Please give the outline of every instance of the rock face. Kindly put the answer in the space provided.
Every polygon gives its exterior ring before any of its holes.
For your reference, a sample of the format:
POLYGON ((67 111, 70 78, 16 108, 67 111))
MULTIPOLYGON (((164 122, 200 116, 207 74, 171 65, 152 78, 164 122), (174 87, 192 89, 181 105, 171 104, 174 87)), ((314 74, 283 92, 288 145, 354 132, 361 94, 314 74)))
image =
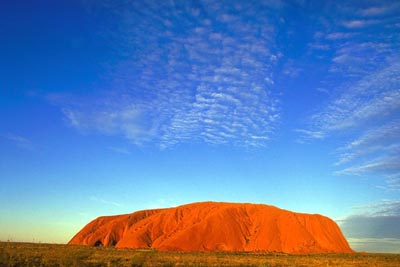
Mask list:
POLYGON ((261 252, 277 252, 298 254, 309 253, 351 253, 352 251, 336 223, 329 218, 319 215, 296 213, 266 205, 257 204, 224 203, 214 202, 200 202, 181 206, 174 208, 146 210, 123 215, 99 217, 88 224, 72 238, 69 244, 96 246, 114 246, 118 248, 152 248, 162 251, 238 251, 261 252))

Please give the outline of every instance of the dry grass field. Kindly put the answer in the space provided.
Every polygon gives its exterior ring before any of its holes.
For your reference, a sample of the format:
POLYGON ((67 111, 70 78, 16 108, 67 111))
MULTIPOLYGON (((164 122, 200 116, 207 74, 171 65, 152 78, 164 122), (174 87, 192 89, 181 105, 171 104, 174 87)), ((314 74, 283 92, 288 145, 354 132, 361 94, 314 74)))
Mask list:
POLYGON ((318 266, 322 267, 331 266, 341 266, 396 267, 400 266, 400 254, 372 254, 366 253, 344 254, 323 254, 301 255, 269 254, 239 253, 191 253, 169 252, 159 252, 151 250, 138 250, 118 249, 103 247, 96 247, 74 246, 47 244, 27 243, 0 242, 0 267, 87 267, 152 267, 158 266, 162 267, 177 266, 194 267, 219 266, 234 267, 238 266, 271 267, 286 266, 299 267, 318 266))

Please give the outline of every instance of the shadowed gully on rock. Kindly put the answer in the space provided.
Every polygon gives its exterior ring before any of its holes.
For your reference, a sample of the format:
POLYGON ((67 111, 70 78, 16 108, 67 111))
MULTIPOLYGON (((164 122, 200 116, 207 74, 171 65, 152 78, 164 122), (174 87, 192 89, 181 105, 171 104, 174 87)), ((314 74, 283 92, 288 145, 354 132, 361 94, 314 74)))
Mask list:
POLYGON ((189 204, 173 208, 146 210, 123 215, 99 217, 88 224, 72 238, 69 244, 74 245, 103 246, 114 246, 118 248, 151 248, 163 251, 231 251, 266 252, 275 252, 299 254, 312 253, 353 253, 340 229, 334 221, 322 215, 297 213, 262 204, 252 204, 209 202, 202 202, 189 204))

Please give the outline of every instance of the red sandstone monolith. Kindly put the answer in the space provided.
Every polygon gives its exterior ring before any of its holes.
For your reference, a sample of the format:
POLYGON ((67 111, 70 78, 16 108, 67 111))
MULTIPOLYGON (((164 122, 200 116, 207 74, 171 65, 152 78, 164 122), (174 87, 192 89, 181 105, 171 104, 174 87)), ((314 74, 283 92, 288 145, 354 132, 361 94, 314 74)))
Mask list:
POLYGON ((262 204, 252 204, 209 202, 200 202, 172 208, 139 211, 130 214, 100 217, 92 221, 73 237, 69 244, 74 245, 103 246, 114 246, 118 248, 151 248, 163 251, 235 251, 289 253, 295 254, 318 253, 351 253, 352 251, 337 224, 332 220, 322 215, 297 213, 262 204))

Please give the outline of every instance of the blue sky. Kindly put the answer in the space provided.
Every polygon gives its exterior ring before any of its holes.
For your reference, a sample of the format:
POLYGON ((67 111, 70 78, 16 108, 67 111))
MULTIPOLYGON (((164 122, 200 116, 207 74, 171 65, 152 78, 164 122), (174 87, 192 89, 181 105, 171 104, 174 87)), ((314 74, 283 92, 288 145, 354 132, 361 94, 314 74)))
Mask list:
POLYGON ((337 220, 354 250, 400 252, 400 136, 400 4, 396 1, 178 1, 4 1, 0 2, 0 57, 0 178, 0 240, 33 241, 65 243, 87 222, 100 215, 127 213, 142 209, 173 206, 205 200, 262 203, 301 212, 324 214, 337 220))

